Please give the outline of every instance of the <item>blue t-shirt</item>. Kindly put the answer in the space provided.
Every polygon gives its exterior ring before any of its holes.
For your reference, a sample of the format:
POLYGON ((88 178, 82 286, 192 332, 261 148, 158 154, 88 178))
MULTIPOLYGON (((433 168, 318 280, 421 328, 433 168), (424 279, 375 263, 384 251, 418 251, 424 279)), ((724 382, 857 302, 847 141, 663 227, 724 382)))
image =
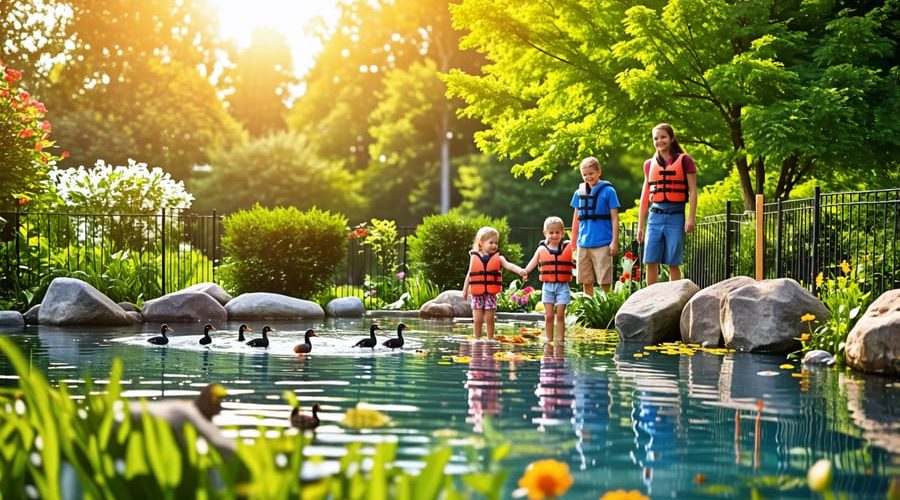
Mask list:
MULTIPOLYGON (((591 219, 579 221, 577 244, 580 247, 588 248, 606 246, 612 242, 612 224, 610 219, 591 219)), ((620 208, 620 206, 615 189, 610 185, 600 191, 597 197, 597 212, 602 213, 607 213, 612 210, 620 208)), ((579 205, 579 193, 577 189, 573 195, 570 205, 572 208, 577 209, 579 205)))

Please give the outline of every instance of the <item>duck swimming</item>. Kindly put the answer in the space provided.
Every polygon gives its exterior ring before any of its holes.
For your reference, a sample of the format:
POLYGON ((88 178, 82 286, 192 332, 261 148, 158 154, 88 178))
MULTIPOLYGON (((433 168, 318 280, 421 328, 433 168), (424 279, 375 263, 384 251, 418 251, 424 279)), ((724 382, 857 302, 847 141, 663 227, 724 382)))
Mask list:
POLYGON ((206 345, 211 344, 212 340, 209 334, 210 330, 217 330, 212 324, 207 323, 204 327, 204 334, 199 340, 199 344, 206 345))
POLYGON ((241 324, 243 325, 240 325, 238 333, 239 333, 238 340, 240 342, 245 342, 246 340, 244 334, 245 332, 249 332, 253 330, 245 324, 241 324))
POLYGON ((377 340, 375 335, 375 331, 381 328, 376 324, 372 324, 370 328, 370 337, 362 339, 352 347, 368 347, 373 349, 377 344, 377 340))
POLYGON ((383 345, 392 349, 398 348, 402 348, 404 344, 404 340, 401 332, 409 328, 404 323, 400 323, 397 328, 397 333, 398 337, 389 339, 383 343, 383 345))
POLYGON ((291 425, 296 428, 303 430, 313 430, 319 426, 320 420, 317 413, 320 409, 320 404, 315 404, 312 408, 312 415, 301 414, 299 406, 293 408, 290 418, 291 425))
POLYGON ((294 346, 294 352, 299 354, 303 354, 311 352, 312 345, 309 337, 319 337, 312 329, 308 329, 305 334, 305 342, 294 346))
POLYGON ((267 325, 262 328, 262 338, 257 338, 246 342, 247 345, 253 347, 260 347, 267 348, 269 345, 269 340, 267 336, 267 332, 274 332, 276 331, 267 325))
POLYGON ((164 345, 168 344, 169 340, 165 333, 170 332, 174 332, 174 330, 170 328, 166 323, 161 326, 161 336, 153 337, 147 340, 150 343, 156 345, 164 345))

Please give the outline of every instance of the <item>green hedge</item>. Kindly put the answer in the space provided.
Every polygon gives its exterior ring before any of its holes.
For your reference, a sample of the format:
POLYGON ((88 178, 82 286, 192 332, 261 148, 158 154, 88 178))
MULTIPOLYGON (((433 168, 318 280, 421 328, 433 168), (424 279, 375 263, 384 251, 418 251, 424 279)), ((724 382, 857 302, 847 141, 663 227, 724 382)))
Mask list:
POLYGON ((239 211, 225 218, 223 224, 225 231, 222 242, 227 257, 222 269, 224 285, 235 293, 256 292, 274 292, 296 297, 310 297, 326 288, 331 282, 332 277, 347 252, 346 219, 341 215, 319 210, 315 208, 302 212, 294 207, 267 209, 258 205, 252 209, 239 211))

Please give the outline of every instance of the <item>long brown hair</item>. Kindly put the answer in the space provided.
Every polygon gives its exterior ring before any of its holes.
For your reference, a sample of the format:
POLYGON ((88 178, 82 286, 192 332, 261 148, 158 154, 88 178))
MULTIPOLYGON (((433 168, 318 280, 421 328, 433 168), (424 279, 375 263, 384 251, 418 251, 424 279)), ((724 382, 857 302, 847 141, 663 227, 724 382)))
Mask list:
MULTIPOLYGON (((651 140, 653 137, 653 131, 659 129, 666 132, 672 140, 670 148, 670 153, 674 159, 676 157, 684 152, 677 140, 673 127, 667 123, 660 123, 653 127, 651 134, 651 140)), ((660 166, 665 166, 665 161, 657 150, 656 156, 656 161, 660 166)))

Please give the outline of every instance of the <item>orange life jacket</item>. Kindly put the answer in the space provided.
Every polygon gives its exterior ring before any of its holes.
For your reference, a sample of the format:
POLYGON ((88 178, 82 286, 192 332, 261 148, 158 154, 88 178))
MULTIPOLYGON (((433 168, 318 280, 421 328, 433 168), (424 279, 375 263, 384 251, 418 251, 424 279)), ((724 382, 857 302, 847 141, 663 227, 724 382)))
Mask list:
POLYGON ((538 267, 541 282, 569 282, 573 279, 572 270, 574 266, 572 252, 572 247, 569 241, 561 242, 559 249, 552 250, 547 246, 546 242, 541 242, 538 251, 538 267))
POLYGON ((469 278, 470 294, 476 296, 487 294, 498 294, 502 289, 502 277, 499 251, 491 255, 486 265, 478 252, 474 250, 470 252, 469 278))
POLYGON ((673 163, 667 166, 662 166, 657 162, 655 157, 649 160, 650 164, 649 171, 649 179, 648 183, 650 191, 650 200, 657 203, 662 202, 668 202, 685 203, 688 199, 688 189, 686 175, 682 164, 683 152, 676 159, 673 163))
POLYGON ((609 210, 602 211, 598 205, 598 198, 600 193, 606 188, 612 185, 607 181, 601 180, 591 189, 589 189, 587 183, 583 182, 579 185, 578 194, 578 220, 595 220, 610 219, 611 217, 609 210))

